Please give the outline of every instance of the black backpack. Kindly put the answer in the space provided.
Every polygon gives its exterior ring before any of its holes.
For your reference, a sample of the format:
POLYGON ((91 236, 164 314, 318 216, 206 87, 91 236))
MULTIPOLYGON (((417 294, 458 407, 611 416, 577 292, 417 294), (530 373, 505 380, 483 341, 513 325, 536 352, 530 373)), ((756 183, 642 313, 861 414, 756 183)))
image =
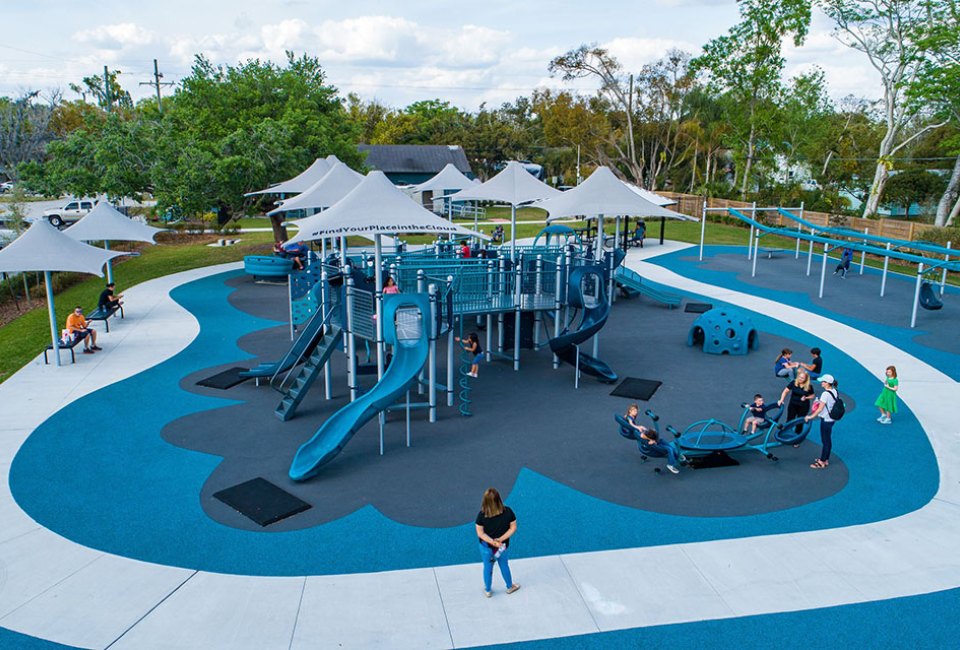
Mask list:
POLYGON ((829 416, 832 420, 837 421, 841 420, 844 416, 846 411, 844 402, 839 396, 838 391, 834 390, 831 394, 835 397, 835 401, 828 413, 829 416))

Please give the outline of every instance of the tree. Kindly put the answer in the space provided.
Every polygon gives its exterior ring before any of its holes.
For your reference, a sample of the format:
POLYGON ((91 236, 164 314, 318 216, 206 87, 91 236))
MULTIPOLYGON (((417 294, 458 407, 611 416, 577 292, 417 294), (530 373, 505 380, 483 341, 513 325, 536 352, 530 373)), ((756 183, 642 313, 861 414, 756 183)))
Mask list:
MULTIPOLYGON (((938 118, 951 122, 955 126, 960 125, 960 4, 955 0, 932 0, 924 4, 929 18, 918 26, 917 41, 924 55, 921 63, 917 80, 910 89, 910 93, 916 100, 927 103, 935 112, 938 118)), ((960 136, 954 133, 946 144, 950 153, 957 156, 948 183, 938 204, 934 225, 941 226, 952 224, 960 213, 960 136)))
POLYGON ((122 109, 133 109, 133 103, 130 93, 121 87, 118 80, 119 70, 107 71, 107 88, 104 87, 104 76, 96 75, 85 77, 81 84, 69 84, 70 89, 81 96, 81 100, 86 103, 88 95, 92 97, 97 105, 105 110, 110 110, 115 106, 122 109))
POLYGON ((718 37, 705 45, 702 54, 691 62, 692 70, 706 72, 713 86, 732 97, 741 110, 728 115, 731 123, 745 147, 740 193, 745 196, 750 185, 752 169, 757 155, 757 144, 759 139, 768 135, 775 118, 776 99, 779 94, 783 67, 782 44, 784 39, 790 35, 795 45, 801 45, 807 36, 811 15, 810 0, 744 0, 739 3, 741 19, 725 36, 718 37))
MULTIPOLYGON (((356 147, 358 127, 351 121, 334 88, 325 83, 325 74, 316 58, 289 54, 285 66, 253 60, 234 66, 215 66, 199 55, 191 72, 167 103, 157 131, 155 163, 150 174, 160 208, 176 206, 191 215, 215 208, 222 223, 250 207, 244 194, 299 173, 317 157, 333 154, 354 167, 361 168, 362 158, 356 147)), ((287 238, 279 215, 272 220, 275 237, 287 238)))
POLYGON ((38 161, 43 158, 46 146, 53 138, 51 127, 51 119, 60 100, 59 93, 52 94, 43 105, 35 101, 40 95, 39 91, 28 91, 16 99, 0 98, 0 170, 4 170, 12 177, 16 179, 20 165, 32 161, 38 161))
POLYGON ((910 134, 908 129, 920 106, 905 100, 907 91, 916 81, 922 62, 922 47, 918 35, 928 14, 925 1, 919 0, 818 0, 824 10, 837 24, 836 37, 847 46, 864 54, 880 76, 883 86, 883 108, 885 132, 880 144, 869 194, 864 206, 864 217, 876 216, 884 188, 893 165, 893 156, 927 131, 941 127, 943 122, 925 125, 910 134))
POLYGON ((533 107, 541 121, 545 145, 554 148, 568 147, 572 155, 572 160, 568 163, 570 168, 558 170, 565 176, 569 175, 575 177, 576 173, 568 174, 575 167, 577 149, 579 148, 583 164, 608 165, 612 164, 607 148, 613 130, 606 116, 602 100, 591 102, 582 97, 577 97, 568 92, 560 92, 555 94, 549 90, 537 90, 533 96, 533 107))
POLYGON ((903 206, 908 215, 910 206, 915 203, 922 204, 941 195, 947 183, 945 179, 940 176, 921 169, 914 169, 905 171, 892 175, 887 183, 884 197, 886 202, 903 206))
POLYGON ((624 79, 621 63, 605 49, 594 45, 583 45, 551 60, 547 68, 551 74, 562 73, 562 78, 565 82, 581 78, 596 77, 600 82, 600 92, 620 113, 624 117, 626 130, 622 138, 611 138, 611 144, 618 152, 620 161, 626 166, 629 176, 638 182, 642 182, 643 174, 637 160, 636 145, 634 137, 633 92, 632 76, 629 80, 624 79), (621 151, 620 140, 625 138, 626 152, 621 151))

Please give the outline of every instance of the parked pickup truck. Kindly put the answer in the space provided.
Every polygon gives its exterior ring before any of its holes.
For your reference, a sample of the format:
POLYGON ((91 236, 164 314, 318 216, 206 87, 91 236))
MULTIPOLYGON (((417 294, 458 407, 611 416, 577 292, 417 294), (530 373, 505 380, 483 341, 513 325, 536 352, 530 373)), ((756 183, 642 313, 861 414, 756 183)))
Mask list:
POLYGON ((50 224, 58 228, 62 227, 63 225, 72 223, 80 219, 92 210, 96 203, 94 200, 72 200, 62 207, 47 210, 42 213, 42 217, 48 220, 50 224))

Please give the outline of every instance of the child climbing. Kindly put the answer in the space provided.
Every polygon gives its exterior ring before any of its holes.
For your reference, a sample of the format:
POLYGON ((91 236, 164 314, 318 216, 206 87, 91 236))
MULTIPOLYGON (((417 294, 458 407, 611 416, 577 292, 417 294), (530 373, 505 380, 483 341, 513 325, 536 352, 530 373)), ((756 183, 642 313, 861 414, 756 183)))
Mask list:
POLYGON ((846 274, 850 267, 853 257, 853 250, 848 246, 844 246, 841 253, 841 258, 834 272, 834 275, 840 274, 841 278, 845 278, 846 274))
POLYGON ((897 392, 899 383, 895 366, 891 366, 886 367, 885 374, 884 387, 881 393, 875 401, 875 406, 880 410, 880 416, 877 421, 881 424, 892 424, 892 414, 897 413, 897 392))
POLYGON ((469 334, 466 338, 462 340, 458 337, 454 339, 461 342, 465 351, 473 356, 472 364, 468 376, 475 378, 479 377, 478 376, 479 365, 482 360, 482 349, 479 343, 478 335, 474 332, 469 334))

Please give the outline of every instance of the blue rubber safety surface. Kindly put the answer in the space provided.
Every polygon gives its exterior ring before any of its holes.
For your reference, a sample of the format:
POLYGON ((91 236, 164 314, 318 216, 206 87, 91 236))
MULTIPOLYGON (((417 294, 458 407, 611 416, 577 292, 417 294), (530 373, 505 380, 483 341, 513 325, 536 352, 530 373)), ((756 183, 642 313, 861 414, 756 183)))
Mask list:
MULTIPOLYGON (((86 546, 145 561, 215 572, 277 576, 378 571, 475 562, 472 521, 446 528, 414 527, 393 522, 368 505, 326 525, 266 535, 225 527, 209 519, 197 496, 221 458, 172 446, 161 439, 162 426, 187 414, 237 403, 187 392, 178 383, 187 373, 248 357, 235 342, 248 332, 276 325, 273 321, 252 317, 229 305, 230 288, 224 283, 237 274, 225 274, 192 282, 175 290, 172 296, 201 322, 200 336, 177 356, 143 373, 78 400, 50 418, 29 437, 13 462, 10 483, 15 499, 30 516, 53 531, 86 546), (130 419, 129 404, 157 404, 161 395, 163 407, 130 419), (70 423, 102 420, 119 424, 80 431, 70 423), (371 545, 361 540, 390 539, 390 545, 371 545)), ((506 500, 524 516, 524 534, 516 556, 558 554, 798 531, 878 521, 917 509, 932 498, 939 480, 931 448, 913 416, 905 408, 898 418, 898 455, 912 459, 910 463, 889 463, 889 449, 873 436, 855 434, 871 426, 874 414, 868 407, 852 411, 834 434, 851 471, 849 484, 833 497, 786 510, 744 517, 688 517, 649 512, 605 502, 528 469, 522 469, 506 500), (570 530, 591 531, 587 536, 556 535, 555 523, 564 520, 570 530), (910 490, 894 489, 909 484, 910 490)), ((880 380, 842 354, 801 331, 759 314, 752 314, 758 327, 824 348, 830 371, 843 378, 844 386, 861 386, 871 397, 880 390, 880 380)))
MULTIPOLYGON (((616 650, 694 648, 736 648, 740 650, 793 650, 834 650, 838 648, 868 648, 872 650, 957 648, 960 625, 955 613, 960 605, 960 588, 923 595, 803 611, 641 628, 504 645, 482 646, 487 650, 506 648, 521 650, 616 650)), ((648 607, 657 608, 654 601, 648 607)))
POLYGON ((0 628, 0 647, 4 650, 80 650, 72 646, 68 646, 21 634, 5 628, 0 628))

